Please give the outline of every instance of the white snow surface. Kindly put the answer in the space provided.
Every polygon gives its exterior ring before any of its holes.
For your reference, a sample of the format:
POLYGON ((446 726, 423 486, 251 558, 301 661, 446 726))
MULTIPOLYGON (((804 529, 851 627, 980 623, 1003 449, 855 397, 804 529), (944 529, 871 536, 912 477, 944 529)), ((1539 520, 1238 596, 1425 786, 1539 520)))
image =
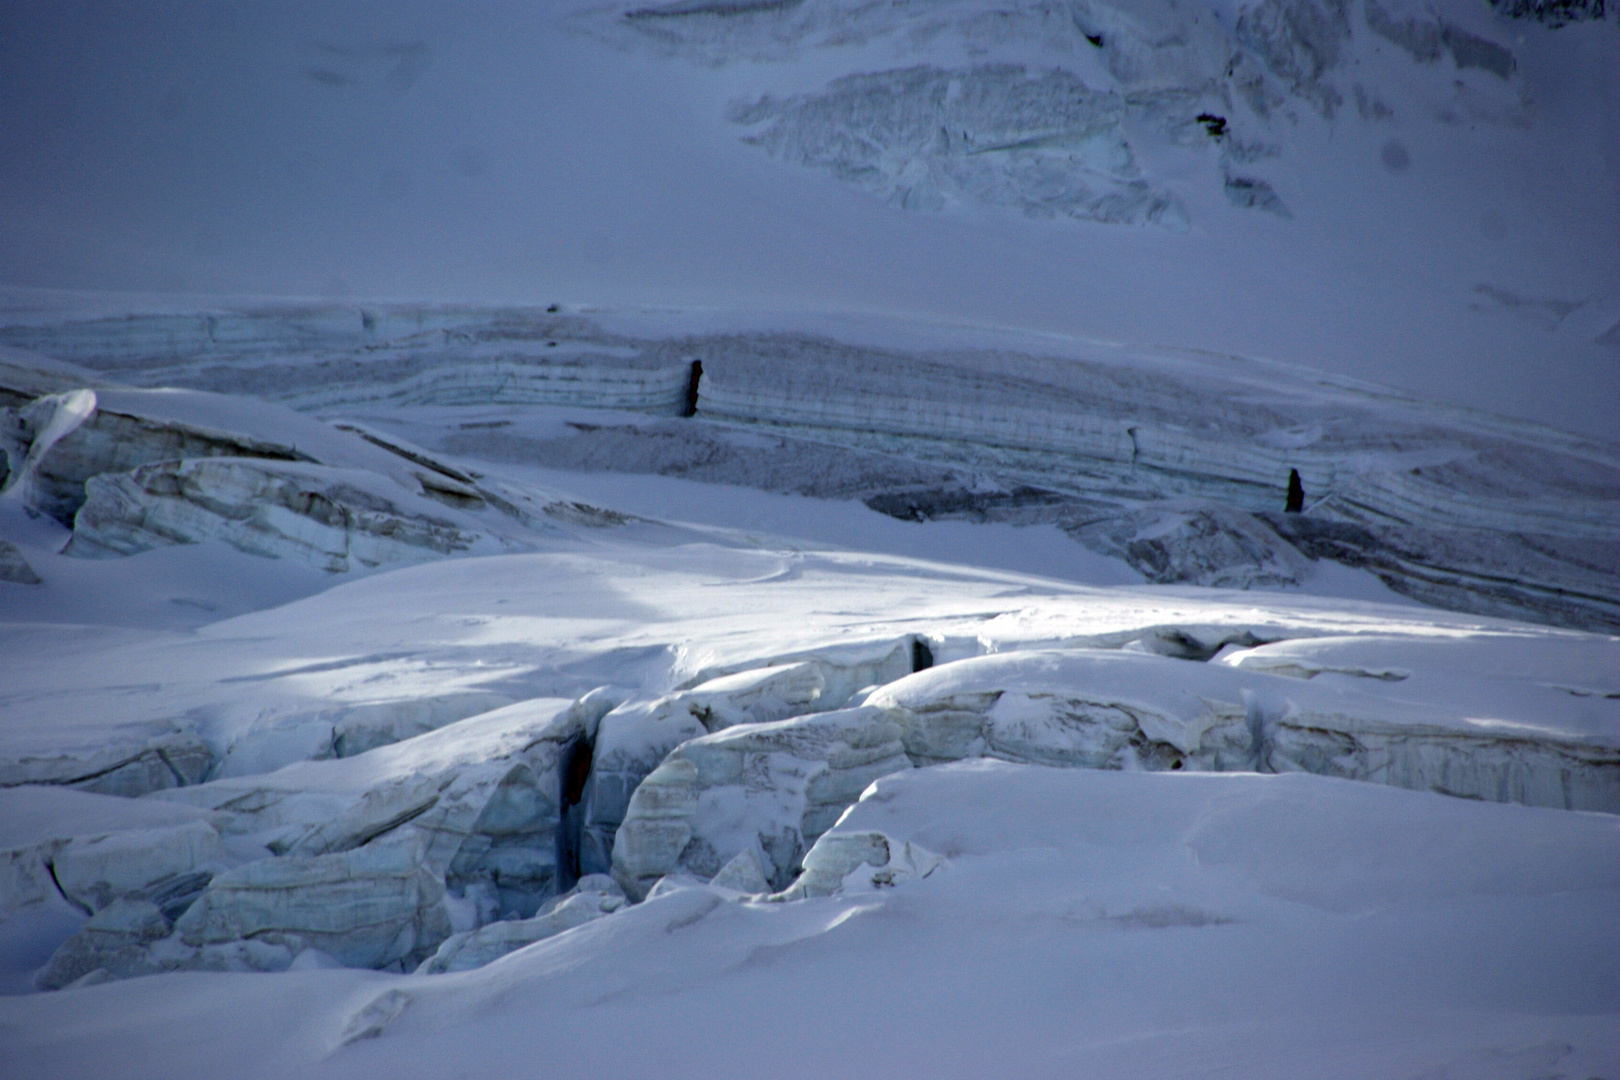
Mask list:
MULTIPOLYGON (((421 399, 348 375, 300 412, 238 395, 251 387, 288 401, 321 384, 322 349, 201 355, 193 312, 154 371, 211 375, 235 393, 121 387, 67 363, 8 353, 8 463, 51 432, 39 395, 93 392, 95 403, 0 500, 0 532, 41 581, 0 581, 0 857, 0 1040, 17 1075, 164 1076, 181 1053, 196 1076, 502 1073, 543 1058, 587 1075, 673 1063, 676 1075, 824 1075, 862 1069, 946 1075, 1344 1075, 1602 1075, 1613 1068, 1620 999, 1607 958, 1620 942, 1620 637, 1419 605, 1365 570, 1313 560, 1275 535, 1227 589, 1145 583, 1139 546, 1226 572, 1271 519, 1243 509, 1245 474, 1334 438, 1361 447, 1360 490, 1415 501, 1391 476, 1452 467, 1424 514, 1457 569, 1519 539, 1512 515, 1562 532, 1561 572, 1603 584, 1608 451, 1598 443, 1449 409, 1314 377, 1124 350, 1105 361, 1120 385, 1155 394, 1160 445, 1136 429, 1125 442, 1189 465, 1226 503, 1088 484, 1062 498, 1104 500, 1125 546, 1084 547, 1085 526, 1024 515, 1017 478, 1065 469, 1064 437, 1120 439, 1087 420, 1064 428, 1006 355, 969 381, 962 365, 868 344, 821 368, 838 343, 750 330, 714 365, 709 401, 770 400, 798 425, 677 418, 664 397, 628 412, 600 372, 680 370, 680 330, 710 316, 606 313, 580 336, 642 335, 617 358, 547 365, 530 401, 501 401, 474 348, 440 346, 418 370, 467 373, 421 399), (1178 420, 1225 409, 1253 451, 1221 457, 1226 428, 1177 444, 1178 420), (777 396, 747 344, 780 339, 805 392, 777 396), (1285 426, 1243 418, 1243 386, 1270 409, 1302 408, 1322 421, 1285 426), (892 500, 963 500, 967 513, 902 521, 892 500), (1594 469, 1534 495, 1547 453, 1594 469), (1456 447, 1522 455, 1505 480, 1456 447), (874 356, 914 395, 870 393, 874 356), (1229 547, 1197 547, 1207 522, 1229 547)), ((57 324, 66 356, 119 337, 57 324)), ((239 324, 272 336, 295 324, 284 307, 239 324)), ((1605 618, 1601 592, 1552 617, 1605 618)))
POLYGON ((418 977, 316 969, 268 976, 177 974, 0 1002, 13 1075, 166 1076, 179 1059, 194 1077, 512 1074, 552 1061, 567 1076, 648 1071, 687 1076, 827 1076, 875 1070, 898 1075, 1136 1076, 1602 1076, 1615 1068, 1614 908, 1620 897, 1615 817, 1489 805, 1322 778, 1118 774, 980 762, 911 772, 879 781, 834 832, 876 832, 945 856, 928 876, 899 885, 781 904, 696 884, 681 886, 469 972, 418 977))
POLYGON ((1154 0, 695 5, 682 17, 626 17, 661 5, 510 2, 467 7, 419 0, 373 8, 244 4, 217 18, 165 8, 129 28, 107 3, 19 12, 6 36, 5 215, 0 280, 15 286, 227 295, 376 296, 891 313, 1274 357, 1613 438, 1617 285, 1615 15, 1554 27, 1496 16, 1483 3, 1170 3, 1154 0), (1084 85, 1066 125, 1042 128, 1014 110, 985 109, 974 92, 1007 81, 1009 66, 1038 88, 1084 85), (1179 211, 1187 231, 1075 219, 1064 212, 1136 184, 1179 211), (882 109, 837 88, 855 85, 909 104, 904 124, 881 126, 882 109), (748 144, 760 125, 739 125, 762 100, 775 104, 780 139, 748 144), (888 89, 896 72, 931 71, 926 91, 888 89), (1221 140, 1195 120, 1205 112, 1228 121, 1221 140), (1054 216, 1025 217, 1024 205, 1058 208, 1054 216), (1265 212, 1268 190, 1291 217, 1265 212))
POLYGON ((125 14, 96 3, 5 14, 0 23, 0 900, 0 1058, 6 1078, 505 1075, 1186 1077, 1540 1080, 1620 1076, 1620 371, 1615 7, 1366 0, 943 0, 441 5, 416 1, 372 8, 251 4, 125 14), (1281 511, 1291 469, 1308 492, 1302 513, 1281 511))

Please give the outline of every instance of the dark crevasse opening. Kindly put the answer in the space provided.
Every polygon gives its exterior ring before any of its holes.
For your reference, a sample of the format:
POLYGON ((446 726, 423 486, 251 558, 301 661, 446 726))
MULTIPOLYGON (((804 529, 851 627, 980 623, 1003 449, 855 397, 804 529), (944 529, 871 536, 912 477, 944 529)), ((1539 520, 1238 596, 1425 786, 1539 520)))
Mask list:
POLYGON ((1304 503, 1305 495, 1300 476, 1297 469, 1290 469, 1285 507, 1285 512, 1296 513, 1302 512, 1304 503))
POLYGON ((698 405, 699 385, 703 372, 702 361, 694 359, 691 363, 683 413, 683 417, 692 417, 696 415, 698 405))
POLYGON ((561 894, 574 886, 580 876, 580 843, 584 817, 583 799, 593 764, 594 749, 590 741, 582 737, 575 741, 560 763, 560 794, 559 821, 556 833, 557 855, 556 891, 561 894))
POLYGON ((931 648, 923 638, 913 638, 911 644, 911 666, 914 673, 932 667, 934 663, 934 658, 931 648))

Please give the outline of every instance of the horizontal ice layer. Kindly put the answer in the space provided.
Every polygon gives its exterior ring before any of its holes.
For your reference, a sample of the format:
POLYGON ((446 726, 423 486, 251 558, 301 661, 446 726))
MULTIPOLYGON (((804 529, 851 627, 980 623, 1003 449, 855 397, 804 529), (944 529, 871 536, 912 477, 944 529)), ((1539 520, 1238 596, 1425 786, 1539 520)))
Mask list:
MULTIPOLYGON (((1328 559, 1366 568, 1398 590, 1435 605, 1592 628, 1620 625, 1615 505, 1620 505, 1620 459, 1613 446, 1519 423, 1438 407, 1278 365, 1205 359, 1053 339, 981 339, 983 348, 866 345, 801 334, 749 331, 679 333, 680 321, 524 309, 396 307, 329 310, 331 320, 371 318, 377 339, 361 348, 351 332, 305 333, 307 352, 288 354, 270 346, 309 313, 268 307, 193 315, 131 317, 164 322, 168 335, 148 342, 135 332, 125 353, 95 354, 106 320, 13 326, 3 332, 68 356, 84 355, 126 377, 265 395, 306 408, 383 414, 406 402, 488 407, 507 403, 680 412, 696 382, 698 423, 583 424, 537 439, 499 420, 412 430, 418 438, 467 457, 698 476, 780 490, 856 497, 899 517, 1051 522, 1096 550, 1124 558, 1154 581, 1249 587, 1294 586, 1310 577, 1310 559, 1328 559), (724 431, 740 426, 770 434, 783 452, 752 455, 724 431), (1306 494, 1304 514, 1282 515, 1288 477, 1297 470, 1306 494), (646 378, 652 397, 624 397, 616 380, 646 378), (415 333, 412 318, 456 322, 455 327, 415 333), (207 319, 236 328, 222 339, 205 334, 207 319)), ((398 479, 440 502, 492 497, 487 484, 467 485, 441 462, 398 479)))
POLYGON ((1129 652, 1031 651, 965 660, 923 671, 878 690, 868 702, 897 710, 908 755, 920 765, 983 756, 1046 765, 1111 769, 1308 772, 1480 799, 1568 809, 1620 811, 1620 709, 1588 710, 1561 702, 1559 691, 1503 672, 1494 681, 1518 697, 1512 714, 1497 700, 1494 709, 1471 716, 1467 694, 1457 701, 1447 692, 1463 670, 1488 667, 1493 654, 1514 654, 1515 642, 1453 642, 1444 660, 1413 686, 1381 669, 1342 668, 1349 678, 1305 680, 1263 676, 1267 645, 1240 655, 1255 659, 1237 668, 1222 663, 1192 664, 1129 652))
MULTIPOLYGON (((1436 524, 1502 526, 1505 502, 1548 519, 1538 527, 1554 535, 1590 535, 1611 524, 1603 496, 1618 485, 1613 447, 1529 425, 1431 405, 1278 365, 1224 364, 1098 345, 1051 340, 1048 354, 1010 351, 904 351, 792 334, 730 333, 664 338, 609 329, 606 320, 527 309, 467 309, 466 342, 453 338, 413 345, 406 339, 351 355, 356 347, 340 336, 310 340, 303 355, 222 346, 195 331, 126 360, 85 343, 81 335, 99 333, 97 322, 8 327, 4 332, 66 359, 84 357, 119 375, 296 401, 306 393, 350 393, 349 403, 389 400, 389 357, 396 350, 418 368, 456 372, 502 341, 525 350, 537 339, 602 353, 595 361, 540 348, 520 360, 540 380, 617 364, 666 368, 684 391, 690 359, 701 359, 700 412, 741 421, 916 439, 919 447, 962 443, 955 453, 1021 453, 1053 473, 1083 466, 1119 485, 1217 484, 1266 508, 1279 504, 1290 466, 1298 468, 1313 500, 1331 495, 1386 517, 1436 524)), ((269 308, 191 316, 132 316, 126 321, 215 319, 272 334, 297 311, 269 308)), ((537 394, 535 402, 621 407, 606 397, 537 394)), ((463 403, 500 403, 494 388, 463 403)), ((356 309, 332 308, 331 318, 357 318, 356 309)), ((433 310, 401 308, 397 319, 433 310)))
POLYGON ((472 552, 495 553, 504 546, 494 537, 444 513, 443 507, 368 472, 236 458, 149 463, 127 473, 95 475, 85 483, 86 500, 74 516, 74 537, 65 553, 90 557, 129 555, 164 545, 219 540, 249 554, 300 559, 337 574, 353 568, 407 563, 472 552))

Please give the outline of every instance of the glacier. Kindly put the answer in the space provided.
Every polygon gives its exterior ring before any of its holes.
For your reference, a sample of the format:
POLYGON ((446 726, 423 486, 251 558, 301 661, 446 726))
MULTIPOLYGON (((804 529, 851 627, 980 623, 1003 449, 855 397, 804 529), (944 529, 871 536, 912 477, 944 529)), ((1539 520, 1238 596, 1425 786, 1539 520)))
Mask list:
POLYGON ((715 0, 498 3, 465 10, 414 0, 380 9, 156 11, 119 25, 97 5, 6 18, 0 212, 0 1056, 10 1077, 623 1075, 1600 1078, 1620 1071, 1620 455, 1610 401, 1620 309, 1613 245, 1615 7, 1594 1, 1417 4, 1408 0, 715 0))
MULTIPOLYGON (((450 993, 651 954, 636 926, 669 937, 719 920, 766 958, 916 903, 955 922, 1005 910, 1009 889, 1071 905, 1027 917, 1088 942, 1100 934, 1215 934, 1306 904, 1330 939, 1377 951, 1394 940, 1355 921, 1395 906, 1476 904, 1550 842, 1535 908, 1583 940, 1606 940, 1620 810, 1610 449, 1601 442, 1255 362, 1010 335, 994 350, 920 341, 914 328, 868 321, 864 336, 685 327, 688 317, 512 308, 459 309, 456 333, 419 336, 427 309, 394 309, 402 338, 356 346, 338 306, 318 336, 275 305, 181 318, 109 355, 97 319, 31 325, 7 354, 8 479, 2 518, 17 561, 40 580, 7 582, 20 620, 0 695, 0 805, 23 825, 7 832, 0 916, 16 943, 0 1017, 21 1017, 35 1002, 190 978, 404 981, 347 997, 332 1047, 277 1050, 267 1072, 396 1045, 450 993), (1016 837, 1023 798, 1068 776, 1110 776, 1107 799, 1149 799, 1131 843, 1178 836, 1198 871, 1167 870, 1148 892, 1136 855, 1099 870, 1086 856, 1047 864, 964 840, 985 816, 1016 837), (918 530, 964 527, 957 562, 939 562, 739 529, 708 521, 697 488, 918 530), (1254 836, 1274 855, 1298 843, 1349 853, 1351 822, 1416 816, 1423 836, 1509 831, 1474 870, 1404 847, 1395 871, 1315 874, 1252 864, 1254 836), (300 594, 193 622, 119 614, 122 595, 149 592, 143 560, 271 566, 300 594), (983 566, 973 530, 1051 528, 1080 581, 983 566), (667 491, 676 521, 568 490, 667 491), (92 615, 81 625, 26 621, 54 597, 92 615), (1312 495, 1302 513, 1278 509, 1290 469, 1312 495), (919 823, 887 809, 919 774, 919 823), (1218 804, 1174 826, 1180 792, 1218 804), (1001 810, 961 801, 975 783, 1001 810)), ((97 1046, 5 1029, 37 1061, 83 1061, 97 1046)), ((1465 915, 1466 934, 1522 929, 1523 912, 1465 915)), ((731 977, 682 952, 677 981, 731 977)), ((1540 1024, 1597 1061, 1592 1031, 1540 1024)))
MULTIPOLYGON (((565 420, 544 437, 512 431, 512 419, 432 421, 408 432, 444 452, 531 464, 681 475, 798 493, 857 497, 893 516, 1054 524, 1092 550, 1126 559, 1151 581, 1219 585, 1298 585, 1321 558, 1368 569, 1395 590, 1444 607, 1598 629, 1620 625, 1620 596, 1613 591, 1620 460, 1607 444, 1457 411, 1444 418, 1392 393, 1300 376, 1265 364, 1229 365, 1183 354, 1045 339, 1043 353, 883 347, 821 336, 741 333, 658 337, 628 332, 631 319, 518 309, 436 313, 457 328, 424 343, 415 332, 356 348, 336 308, 320 323, 304 308, 161 319, 162 365, 139 358, 147 335, 135 331, 122 347, 137 356, 106 355, 104 319, 0 329, 0 339, 23 343, 54 333, 59 355, 106 365, 108 374, 225 393, 277 387, 273 397, 318 415, 338 408, 389 425, 365 409, 383 405, 439 409, 567 407, 673 415, 681 410, 691 358, 704 364, 697 423, 565 420), (1289 471, 1299 472, 1311 502, 1304 515, 1280 512, 1289 471), (619 389, 624 371, 640 371, 663 391, 627 401, 619 389), (305 360, 280 352, 295 319, 304 349, 333 327, 305 360), (436 369, 454 381, 435 389, 420 373, 436 369), (758 431, 768 443, 740 439, 732 431, 758 431), (538 341, 570 350, 558 361, 538 341)), ((443 513, 412 535, 391 503, 350 494, 347 501, 284 473, 230 479, 265 505, 315 502, 312 535, 260 541, 283 530, 258 518, 233 531, 235 543, 308 544, 310 557, 341 564, 348 552, 320 534, 321 518, 356 520, 360 533, 383 531, 382 548, 354 556, 373 565, 425 548, 473 547, 484 530, 455 530, 443 513)), ((182 539, 220 528, 188 525, 198 500, 168 467, 97 487, 80 542, 86 550, 153 543, 144 519, 182 539)), ((465 508, 483 499, 510 508, 513 500, 476 491, 464 475, 430 465, 401 480, 413 493, 465 508)), ((415 327, 435 313, 409 308, 386 318, 359 312, 374 327, 415 327)), ((93 458, 64 468, 65 484, 116 463, 93 458)), ((70 498, 52 504, 59 518, 76 510, 70 498)))

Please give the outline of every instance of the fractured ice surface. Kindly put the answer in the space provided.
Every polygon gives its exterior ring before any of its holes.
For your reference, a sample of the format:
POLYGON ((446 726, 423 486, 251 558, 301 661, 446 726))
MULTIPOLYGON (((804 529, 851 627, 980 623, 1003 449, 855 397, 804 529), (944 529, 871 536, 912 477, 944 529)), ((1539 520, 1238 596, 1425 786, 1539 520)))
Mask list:
POLYGON ((473 930, 451 934, 417 970, 421 974, 434 974, 476 968, 510 952, 599 918, 621 908, 626 902, 623 891, 611 877, 598 874, 584 878, 556 905, 528 919, 496 921, 473 930))
POLYGON ((386 838, 390 846, 415 847, 415 860, 460 892, 470 884, 492 889, 497 911, 527 915, 554 890, 558 875, 557 834, 566 756, 577 741, 594 737, 596 722, 615 700, 597 694, 574 704, 559 700, 526 701, 445 726, 433 732, 341 760, 305 762, 257 776, 218 780, 168 793, 174 800, 228 814, 224 828, 282 854, 311 857, 352 850, 386 838))
POLYGON ((253 862, 216 877, 202 896, 174 924, 181 943, 190 946, 224 945, 247 940, 283 948, 289 960, 304 948, 315 947, 352 966, 381 967, 402 961, 408 968, 423 959, 451 930, 442 880, 425 867, 411 848, 403 845, 372 845, 350 851, 318 856, 281 858, 253 862))
POLYGON ((1449 691, 1456 676, 1410 683, 1380 667, 1331 686, 1315 681, 1243 678, 1243 670, 1266 671, 1271 645, 1233 655, 1232 662, 1165 669, 1165 660, 1126 652, 1029 652, 960 661, 900 680, 869 698, 872 704, 897 708, 907 752, 920 765, 983 755, 1036 764, 1094 768, 1303 771, 1489 800, 1572 809, 1620 811, 1620 750, 1611 733, 1595 737, 1577 729, 1553 733, 1530 719, 1520 723, 1475 719, 1449 691))
POLYGON ((239 851, 260 852, 228 870, 214 829, 200 821, 163 831, 132 830, 69 845, 54 856, 57 882, 71 900, 89 893, 99 909, 115 899, 134 901, 130 864, 149 877, 172 876, 200 865, 223 872, 204 877, 160 934, 143 922, 140 941, 96 937, 109 928, 94 924, 68 945, 45 982, 58 987, 100 966, 124 974, 224 964, 276 970, 310 947, 349 965, 414 967, 427 958, 453 929, 446 891, 478 908, 479 897, 489 905, 477 918, 528 917, 558 889, 562 768, 571 747, 585 738, 614 699, 589 696, 572 705, 564 701, 525 702, 352 758, 297 765, 257 777, 214 781, 177 791, 174 801, 208 810, 239 851), (251 941, 257 950, 222 959, 221 948, 251 941), (125 867, 121 884, 107 867, 125 867), (127 855, 135 847, 145 851, 145 861, 127 855))
MULTIPOLYGON (((393 312, 350 366, 334 365, 349 332, 299 330, 307 355, 275 351, 294 314, 267 309, 218 315, 209 341, 172 319, 152 357, 137 334, 106 362, 120 374, 234 390, 262 384, 287 401, 365 403, 332 423, 220 394, 83 385, 96 407, 73 411, 66 396, 24 415, 50 386, 13 376, 6 460, 39 482, 9 497, 76 524, 67 554, 142 557, 154 545, 213 541, 338 572, 377 571, 301 601, 182 633, 52 625, 13 640, 0 693, 0 784, 75 800, 107 792, 199 815, 42 833, 7 849, 6 904, 23 913, 59 903, 90 915, 37 976, 49 988, 176 970, 271 971, 329 963, 423 973, 470 969, 522 948, 559 949, 588 921, 625 918, 604 872, 641 904, 774 896, 777 901, 934 886, 956 854, 878 825, 828 831, 877 778, 980 759, 1104 771, 1301 772, 1564 810, 1620 810, 1614 641, 1590 634, 1262 591, 1308 585, 1320 555, 1367 567, 1437 604, 1603 627, 1615 606, 1609 502, 1620 472, 1603 445, 1234 361, 1218 369, 1179 357, 1098 347, 1081 356, 857 345, 801 334, 633 335, 575 315, 468 308, 417 345, 376 339, 393 312), (1213 583, 1252 591, 1109 589, 659 525, 501 480, 509 460, 666 472, 863 500, 897 517, 1057 523, 1078 541, 1120 555, 1156 581, 1213 583), (368 360, 424 376, 538 334, 576 350, 523 391, 545 400, 624 405, 577 374, 592 350, 630 372, 680 372, 694 355, 706 364, 698 417, 518 422, 479 381, 370 383, 368 360), (1303 515, 1276 512, 1289 469, 1298 469, 1313 500, 1303 515), (430 383, 456 392, 418 415, 392 404, 430 383), (78 422, 47 441, 56 411, 78 422)), ((1219 925, 1194 911, 1130 909, 1107 916, 1135 925, 1219 925)), ((54 330, 88 352, 104 327, 54 330)))
MULTIPOLYGON (((669 1069, 752 1076, 773 1063, 812 1074, 1174 1075, 1229 1055, 1252 1075, 1315 1075, 1328 1055, 1347 1076, 1611 1075, 1620 790, 1620 664, 1610 632, 1618 626, 1614 447, 1264 364, 952 330, 928 341, 769 331, 715 317, 314 303, 6 326, 0 336, 95 365, 0 371, 7 511, 43 510, 2 586, 19 609, 77 569, 130 589, 157 557, 198 558, 217 542, 345 575, 325 594, 182 632, 27 622, 5 632, 0 676, 0 948, 35 916, 67 911, 25 963, 55 995, 0 1003, 7 1064, 29 1075, 99 1075, 183 1060, 200 1075, 514 1074, 543 1061, 610 1076, 669 1069), (510 464, 646 472, 864 502, 898 518, 1052 524, 1170 587, 1105 589, 649 522, 502 481, 510 464), (1309 594, 1322 559, 1364 568, 1442 610, 1342 602, 1309 594), (231 396, 110 386, 108 377, 274 399, 331 422, 231 396), (705 364, 697 417, 676 419, 693 360, 705 364), (1311 493, 1303 515, 1280 512, 1290 469, 1311 493)), ((1497 106, 1521 93, 1517 56, 1477 14, 1319 0, 1226 4, 1203 26, 1159 3, 686 3, 628 12, 619 30, 710 61, 869 45, 783 79, 750 70, 739 112, 762 146, 916 208, 980 201, 1058 217, 1144 221, 1206 183, 1245 207, 1283 209, 1268 125, 1379 102, 1345 80, 1369 46, 1497 106), (1183 152, 1191 180, 1156 174, 1165 149, 1183 152), (913 55, 931 39, 962 55, 913 55)))
POLYGON ((1185 166, 1162 179, 1138 162, 1169 150, 1183 162, 1202 156, 1196 180, 1219 185, 1232 205, 1291 216, 1283 199, 1253 163, 1281 152, 1281 120, 1297 125, 1300 104, 1330 121, 1352 91, 1366 98, 1362 84, 1349 82, 1378 51, 1360 43, 1364 26, 1423 64, 1449 54, 1456 69, 1479 68, 1510 81, 1517 67, 1512 51, 1489 36, 1501 32, 1477 12, 1451 11, 1446 18, 1396 0, 1360 8, 1340 0, 1252 0, 1209 7, 1156 0, 1015 0, 988 10, 976 2, 864 4, 848 0, 805 0, 793 3, 620 5, 592 9, 575 18, 578 28, 611 41, 673 54, 707 65, 750 62, 787 88, 840 71, 820 89, 733 100, 727 118, 750 129, 742 139, 789 163, 818 168, 907 210, 936 212, 974 203, 1013 208, 1031 216, 1188 228, 1189 216, 1178 195, 1189 179, 1185 166), (945 68, 937 60, 971 57, 971 65, 945 68))
MULTIPOLYGON (((130 555, 159 546, 220 540, 248 554, 299 559, 335 573, 473 552, 490 552, 532 545, 561 524, 591 526, 622 524, 626 519, 576 503, 480 486, 474 478, 402 442, 353 425, 329 426, 280 407, 193 391, 145 390, 103 386, 27 398, 33 369, 2 368, 0 386, 9 379, 24 405, 5 410, 14 427, 8 457, 19 458, 5 485, 30 511, 48 514, 75 530, 66 554, 89 557, 130 555)), ((25 583, 31 572, 25 563, 8 574, 25 583)))
MULTIPOLYGON (((1093 91, 1068 72, 1033 73, 1011 64, 950 70, 921 67, 844 77, 817 94, 778 101, 769 97, 732 107, 731 121, 759 127, 744 139, 791 163, 827 169, 902 208, 938 211, 953 201, 966 200, 1013 207, 1029 215, 1186 227, 1186 214, 1174 196, 1144 181, 1121 130, 1127 101, 1118 93, 1093 91)), ((1193 110, 1192 100, 1177 103, 1193 110)))
MULTIPOLYGON (((1620 626, 1615 505, 1620 505, 1620 460, 1606 443, 1436 406, 1271 365, 1072 342, 972 348, 870 346, 797 333, 677 333, 645 320, 634 333, 616 319, 527 309, 402 307, 371 311, 374 337, 360 350, 349 332, 300 330, 308 354, 273 352, 270 345, 309 312, 269 307, 212 313, 217 337, 203 334, 203 316, 132 316, 125 352, 98 352, 109 332, 96 321, 19 325, 0 332, 131 377, 230 392, 253 391, 304 407, 362 412, 367 422, 343 432, 284 414, 181 395, 100 388, 98 414, 47 457, 45 465, 118 416, 166 406, 164 432, 184 419, 197 432, 232 428, 280 448, 269 457, 310 456, 329 468, 366 468, 388 477, 470 538, 487 533, 508 544, 533 544, 533 530, 588 522, 559 500, 518 502, 434 455, 573 468, 647 472, 863 501, 895 517, 1054 524, 1088 547, 1126 559, 1151 581, 1245 587, 1299 586, 1323 558, 1370 570, 1393 589, 1438 606, 1593 628, 1620 626), (397 365, 461 378, 485 351, 528 349, 516 362, 537 379, 524 402, 625 408, 612 392, 590 390, 588 370, 661 372, 680 390, 692 357, 705 364, 697 419, 541 425, 541 429, 483 415, 506 401, 505 377, 461 393, 450 408, 479 407, 478 417, 458 425, 442 410, 410 433, 430 449, 413 451, 376 429, 401 418, 389 374, 397 365), (1304 514, 1281 514, 1289 470, 1299 471, 1308 497, 1304 514), (411 338, 416 319, 452 327, 419 343, 411 338), (161 339, 144 343, 139 329, 147 320, 169 325, 161 339)), ((158 522, 181 508, 112 476, 100 482, 113 513, 109 531, 142 535, 138 518, 155 499, 158 522)), ((138 463, 87 450, 62 475, 81 484, 93 468, 127 470, 138 463)), ((143 463, 173 451, 160 439, 143 463)), ((245 453, 224 444, 197 453, 245 453)))
POLYGON ((827 683, 819 667, 810 661, 748 670, 705 681, 690 689, 649 701, 625 702, 602 717, 596 731, 590 772, 581 789, 580 870, 587 873, 609 872, 614 838, 638 784, 677 746, 693 738, 740 723, 767 722, 811 711, 827 683))
MULTIPOLYGON (((787 899, 934 881, 944 849, 873 826, 815 845, 876 778, 978 758, 1089 770, 1310 772, 1490 800, 1581 810, 1620 810, 1620 689, 1606 683, 1616 643, 1595 635, 1281 594, 1090 589, 1026 577, 839 552, 783 553, 694 545, 508 556, 427 564, 353 582, 287 607, 218 624, 185 640, 59 636, 55 669, 14 671, 5 715, 37 721, 7 728, 12 769, 34 768, 24 746, 100 748, 128 774, 152 716, 182 717, 214 777, 179 777, 156 748, 142 751, 165 780, 132 808, 194 808, 197 818, 125 822, 20 840, 8 872, 13 905, 39 905, 58 891, 96 913, 40 976, 43 986, 180 969, 282 971, 309 950, 351 965, 414 970, 459 936, 426 971, 466 969, 606 914, 606 900, 556 900, 577 878, 610 869, 633 900, 709 878, 730 898, 787 890, 787 899), (132 689, 123 680, 162 655, 175 684, 132 689), (414 686, 435 688, 445 701, 414 720, 403 712, 414 686), (42 723, 41 702, 75 701, 78 726, 42 723), (349 685, 375 684, 382 701, 345 706, 349 685)), ((39 796, 109 805, 106 797, 47 788, 39 796)))
POLYGON ((488 535, 469 530, 424 499, 376 482, 371 473, 229 458, 149 463, 128 473, 92 476, 85 484, 87 498, 74 517, 74 537, 67 553, 89 556, 129 555, 158 545, 220 539, 250 554, 303 559, 330 571, 413 562, 482 548, 500 550, 488 535))
POLYGON ((129 800, 53 787, 31 786, 0 787, 0 918, 26 905, 41 903, 58 890, 84 910, 94 910, 130 893, 156 893, 200 874, 202 884, 222 860, 219 838, 208 813, 188 807, 129 800))
MULTIPOLYGON (((454 977, 310 969, 281 974, 153 980, 0 1001, 15 1060, 32 1073, 116 1072, 119 1061, 185 1062, 206 1077, 410 1075, 460 1067, 502 1076, 551 1053, 605 1074, 652 1066, 672 1053, 704 1074, 750 1076, 765 1051, 809 1074, 848 1075, 875 1066, 901 1076, 920 1062, 931 1073, 962 1076, 991 1062, 1020 1073, 1068 1075, 1070 1065, 1130 1079, 1193 1073, 1212 1060, 1242 1060, 1258 1075, 1308 1075, 1327 1058, 1356 1075, 1605 1076, 1614 1060, 1610 979, 1620 872, 1614 816, 1496 805, 1318 777, 1098 772, 978 760, 882 777, 816 849, 856 865, 831 894, 773 903, 690 881, 454 977), (689 1035, 720 1012, 751 1033, 741 1050, 689 1035), (837 1029, 840 1038, 807 1040, 779 1017, 797 1007, 837 1029), (602 1038, 597 1020, 612 1015, 639 1032, 635 1047, 602 1038), (919 876, 873 881, 885 868, 904 869, 908 845, 919 876), (1061 1070, 1044 1069, 1052 1045, 1066 1048, 1061 1070), (1252 1018, 1226 1033, 1223 1007, 1252 1018), (912 1038, 895 1039, 894 1017, 905 1016, 912 1038)), ((140 912, 119 929, 138 936, 140 912)))
POLYGON ((804 852, 873 779, 910 766, 900 743, 900 729, 880 709, 856 708, 764 724, 742 725, 682 744, 642 782, 632 797, 612 850, 614 874, 632 897, 640 899, 658 879, 682 867, 708 879, 745 849, 759 858, 772 884, 785 887, 804 852))

